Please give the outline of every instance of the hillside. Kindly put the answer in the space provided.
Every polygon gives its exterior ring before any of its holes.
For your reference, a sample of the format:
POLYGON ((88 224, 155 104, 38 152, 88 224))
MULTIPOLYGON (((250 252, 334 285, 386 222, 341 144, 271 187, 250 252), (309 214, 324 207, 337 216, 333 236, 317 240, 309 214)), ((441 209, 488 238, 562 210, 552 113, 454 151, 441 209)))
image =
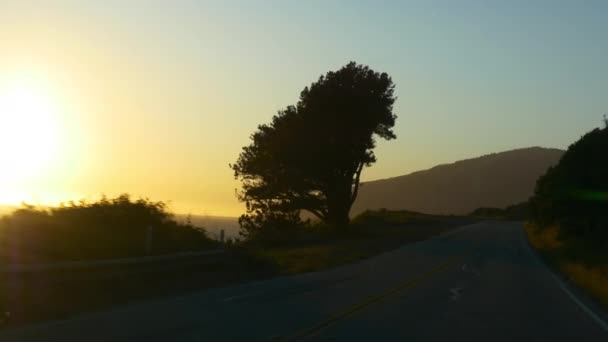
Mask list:
POLYGON ((563 154, 563 150, 533 147, 492 154, 438 166, 406 175, 363 183, 358 196, 351 211, 352 217, 368 209, 373 209, 410 210, 433 214, 467 214, 480 207, 496 207, 501 208, 527 200, 533 193, 536 181, 550 166, 555 165, 563 154))

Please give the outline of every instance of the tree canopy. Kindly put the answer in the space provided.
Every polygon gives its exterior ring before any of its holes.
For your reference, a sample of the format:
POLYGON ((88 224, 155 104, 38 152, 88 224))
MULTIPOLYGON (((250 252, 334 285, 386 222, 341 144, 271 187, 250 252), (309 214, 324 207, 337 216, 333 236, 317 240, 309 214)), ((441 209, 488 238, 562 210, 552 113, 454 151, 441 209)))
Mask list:
POLYGON ((241 222, 260 222, 253 217, 284 215, 292 217, 304 209, 327 223, 342 226, 348 223, 350 209, 357 195, 362 171, 364 167, 372 165, 376 160, 373 150, 376 145, 376 136, 388 140, 397 138, 392 129, 397 116, 393 113, 394 95, 394 83, 388 74, 375 71, 366 66, 352 62, 336 71, 328 72, 301 92, 298 103, 279 111, 269 124, 260 125, 251 138, 251 144, 244 147, 235 164, 231 165, 236 179, 243 183, 239 198, 246 203, 247 213, 241 222))
POLYGON ((550 223, 559 223, 563 232, 570 234, 607 238, 608 232, 608 121, 603 129, 596 129, 586 134, 579 140, 570 146, 557 165, 549 169, 547 173, 538 180, 533 201, 536 217, 545 224, 550 223))

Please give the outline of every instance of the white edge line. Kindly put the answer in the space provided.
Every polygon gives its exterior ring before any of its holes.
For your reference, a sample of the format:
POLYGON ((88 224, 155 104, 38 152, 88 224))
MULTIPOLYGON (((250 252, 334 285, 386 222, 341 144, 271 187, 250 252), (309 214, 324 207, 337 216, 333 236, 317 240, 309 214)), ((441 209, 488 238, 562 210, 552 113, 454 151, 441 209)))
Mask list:
POLYGON ((547 266, 531 248, 530 244, 525 236, 525 230, 522 229, 522 236, 524 240, 524 244, 528 252, 532 255, 534 260, 545 268, 551 276, 558 284, 559 286, 570 298, 573 301, 586 313, 602 328, 608 333, 608 324, 590 308, 580 300, 578 299, 576 295, 572 293, 562 279, 555 275, 554 271, 548 268, 547 266))
POLYGON ((571 299, 576 303, 601 326, 604 330, 608 332, 608 324, 593 311, 582 302, 564 285, 562 281, 558 279, 555 275, 551 274, 557 282, 558 281, 561 289, 568 294, 571 299))

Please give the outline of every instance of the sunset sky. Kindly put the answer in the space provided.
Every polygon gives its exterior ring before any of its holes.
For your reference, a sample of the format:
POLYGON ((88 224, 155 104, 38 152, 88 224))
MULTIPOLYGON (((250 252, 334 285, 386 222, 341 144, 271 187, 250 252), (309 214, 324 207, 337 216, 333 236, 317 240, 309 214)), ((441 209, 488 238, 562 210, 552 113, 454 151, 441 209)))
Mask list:
POLYGON ((238 185, 227 165, 234 161, 258 124, 268 122, 277 110, 296 102, 301 89, 323 74, 353 60, 390 74, 397 86, 397 140, 378 143, 378 163, 364 172, 364 180, 390 177, 465 158, 522 147, 539 146, 565 148, 584 133, 600 125, 608 105, 608 1, 146 1, 37 1, 1 0, 0 9, 0 203, 15 204, 23 200, 48 205, 67 200, 128 193, 171 202, 174 212, 235 216, 244 210, 233 194, 238 185))

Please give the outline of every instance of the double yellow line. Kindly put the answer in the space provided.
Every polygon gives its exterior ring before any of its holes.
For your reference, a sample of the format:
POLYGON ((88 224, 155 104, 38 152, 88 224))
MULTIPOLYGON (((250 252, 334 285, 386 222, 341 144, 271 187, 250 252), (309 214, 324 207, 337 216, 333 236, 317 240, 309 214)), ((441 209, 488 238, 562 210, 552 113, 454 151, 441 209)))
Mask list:
POLYGON ((408 280, 377 295, 373 295, 364 300, 345 309, 331 316, 327 319, 310 328, 300 330, 289 336, 281 338, 280 341, 286 341, 301 340, 315 336, 324 330, 340 321, 353 315, 365 309, 390 297, 398 294, 417 285, 431 276, 457 263, 457 260, 451 259, 414 278, 408 280))

